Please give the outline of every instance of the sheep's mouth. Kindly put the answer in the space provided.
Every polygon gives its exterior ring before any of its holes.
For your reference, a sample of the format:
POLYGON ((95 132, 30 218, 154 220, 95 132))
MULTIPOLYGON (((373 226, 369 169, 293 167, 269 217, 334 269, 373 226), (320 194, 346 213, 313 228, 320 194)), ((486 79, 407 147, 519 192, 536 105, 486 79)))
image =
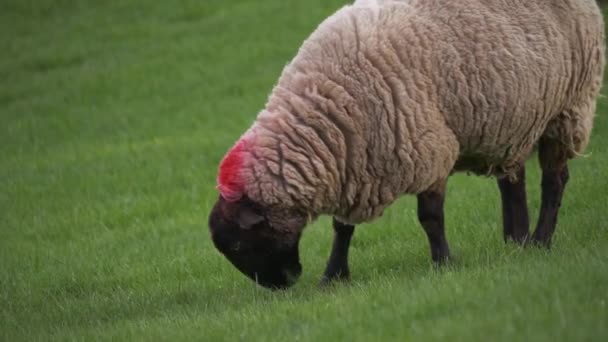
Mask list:
POLYGON ((302 272, 302 267, 299 261, 299 256, 296 249, 288 253, 284 252, 267 253, 261 254, 253 253, 228 251, 224 252, 225 257, 242 273, 258 284, 266 288, 273 289, 285 289, 290 287, 295 284, 302 272))
POLYGON ((287 289, 297 282, 298 279, 301 274, 302 269, 300 263, 295 266, 290 268, 285 268, 277 270, 272 272, 260 273, 255 272, 252 274, 247 274, 249 278, 250 278, 263 287, 275 290, 287 289))
POLYGON ((270 256, 266 258, 261 258, 250 255, 244 258, 226 255, 229 261, 240 271, 249 278, 258 284, 266 288, 273 289, 287 289, 297 282, 302 272, 302 267, 298 260, 287 262, 285 256, 270 256))

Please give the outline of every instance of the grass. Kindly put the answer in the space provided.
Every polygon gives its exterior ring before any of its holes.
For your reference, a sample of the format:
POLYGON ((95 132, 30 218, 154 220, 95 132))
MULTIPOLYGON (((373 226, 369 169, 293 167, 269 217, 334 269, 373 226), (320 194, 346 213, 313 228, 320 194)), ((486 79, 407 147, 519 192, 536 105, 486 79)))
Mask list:
MULTIPOLYGON (((217 164, 228 148, 251 123, 285 64, 293 55, 304 38, 344 1, 310 1, 182 0, 178 2, 9 0, 0 2, 0 286, 0 340, 66 340, 356 340, 467 340, 601 341, 608 339, 608 204, 608 101, 601 100, 588 156, 571 162, 571 174, 552 251, 524 250, 502 243, 499 196, 493 179, 457 175, 450 180, 446 208, 448 235, 456 261, 440 271, 431 266, 426 239, 416 220, 413 197, 406 197, 390 208, 381 220, 357 228, 351 254, 353 282, 322 291, 316 286, 328 255, 332 236, 327 217, 308 227, 301 245, 304 276, 292 290, 274 293, 257 287, 228 264, 211 245, 206 224, 207 214, 217 195, 214 188, 217 164)), ((536 160, 529 161, 528 187, 532 217, 536 217, 539 201, 539 175, 536 160)))

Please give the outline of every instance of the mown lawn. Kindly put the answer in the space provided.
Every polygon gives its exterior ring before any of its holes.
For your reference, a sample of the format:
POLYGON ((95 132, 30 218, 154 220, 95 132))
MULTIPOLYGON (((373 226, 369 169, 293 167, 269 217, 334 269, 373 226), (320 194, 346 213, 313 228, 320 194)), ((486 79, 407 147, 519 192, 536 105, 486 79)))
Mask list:
MULTIPOLYGON (((257 287, 235 270, 211 245, 205 220, 215 197, 215 173, 220 158, 255 117, 286 62, 317 24, 345 2, 340 0, 229 0, 154 2, 135 1, 3 0, 0 4, 0 332, 1 340, 262 340, 389 340, 608 341, 608 99, 601 99, 588 157, 571 162, 571 173, 552 250, 522 249, 502 242, 499 195, 493 179, 459 175, 450 180, 446 209, 449 239, 455 259, 451 266, 438 270, 431 266, 426 238, 416 220, 414 198, 403 198, 379 220, 357 229, 351 252, 352 283, 324 290, 316 287, 329 252, 332 235, 327 217, 308 228, 301 245, 304 277, 289 291, 273 292, 257 287)), ((532 218, 536 217, 539 201, 539 176, 536 159, 528 165, 528 187, 532 218)))

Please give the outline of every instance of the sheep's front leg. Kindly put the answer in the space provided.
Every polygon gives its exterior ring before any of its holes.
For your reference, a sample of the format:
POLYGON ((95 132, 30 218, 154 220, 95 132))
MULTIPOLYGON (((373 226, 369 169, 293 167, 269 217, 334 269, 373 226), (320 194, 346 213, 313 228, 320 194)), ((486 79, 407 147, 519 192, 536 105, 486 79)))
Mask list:
POLYGON ((501 194, 503 225, 503 235, 505 242, 511 240, 520 244, 524 244, 528 238, 529 232, 529 220, 526 193, 525 178, 525 167, 522 167, 516 175, 517 179, 513 181, 507 178, 498 179, 497 183, 501 194))
POLYGON ((549 248, 551 244, 551 239, 557 223, 558 212, 560 208, 564 190, 569 178, 569 173, 567 163, 567 148, 561 143, 554 140, 542 139, 539 143, 539 159, 543 174, 542 175, 541 189, 542 193, 541 198, 541 207, 537 226, 532 238, 533 243, 549 248))
POLYGON ((352 225, 342 223, 333 218, 334 239, 331 254, 328 262, 321 283, 328 283, 336 279, 348 279, 350 275, 348 264, 348 252, 351 240, 355 227, 352 225))
POLYGON ((419 220, 427 235, 430 245, 432 260, 437 263, 444 263, 449 257, 449 249, 444 230, 444 211, 443 209, 445 197, 446 184, 444 181, 441 185, 421 193, 417 195, 418 205, 417 211, 419 220))

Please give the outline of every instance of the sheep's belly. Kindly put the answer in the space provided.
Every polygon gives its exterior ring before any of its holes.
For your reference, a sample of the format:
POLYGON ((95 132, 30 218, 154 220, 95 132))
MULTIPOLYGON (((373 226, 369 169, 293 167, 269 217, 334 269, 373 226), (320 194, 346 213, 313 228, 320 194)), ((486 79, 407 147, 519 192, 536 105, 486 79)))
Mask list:
POLYGON ((522 144, 505 143, 490 149, 471 151, 462 151, 454 165, 453 172, 468 172, 479 175, 503 177, 504 176, 513 177, 516 172, 521 168, 532 153, 535 147, 534 141, 530 141, 522 144))

